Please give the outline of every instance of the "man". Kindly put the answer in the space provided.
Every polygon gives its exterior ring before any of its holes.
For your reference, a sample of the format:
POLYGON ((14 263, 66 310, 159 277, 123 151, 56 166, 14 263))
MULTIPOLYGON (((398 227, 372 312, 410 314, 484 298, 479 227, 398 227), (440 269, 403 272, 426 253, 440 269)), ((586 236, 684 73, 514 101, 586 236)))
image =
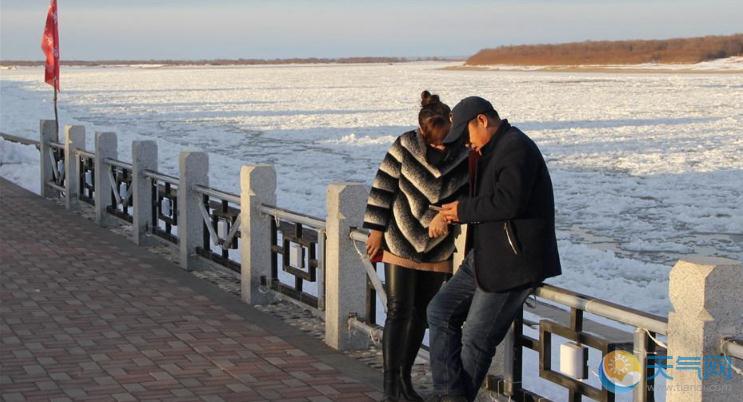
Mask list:
POLYGON ((500 118, 490 102, 480 97, 467 97, 455 106, 452 112, 452 126, 444 142, 448 144, 466 142, 479 160, 472 164, 469 196, 443 206, 442 214, 451 222, 468 223, 466 257, 456 274, 445 284, 429 305, 427 312, 430 331, 430 351, 435 400, 446 401, 474 400, 491 363, 497 345, 501 342, 526 298, 542 280, 561 274, 554 224, 554 204, 552 184, 545 162, 535 143, 521 131, 500 118))

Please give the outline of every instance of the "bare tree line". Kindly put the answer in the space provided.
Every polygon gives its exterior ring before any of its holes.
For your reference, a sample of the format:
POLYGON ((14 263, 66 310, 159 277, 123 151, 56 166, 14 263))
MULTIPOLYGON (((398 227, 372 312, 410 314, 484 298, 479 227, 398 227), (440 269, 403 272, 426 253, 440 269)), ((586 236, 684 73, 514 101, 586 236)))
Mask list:
POLYGON ((693 63, 735 56, 743 56, 743 33, 726 36, 711 36, 662 40, 592 41, 558 44, 507 46, 491 49, 484 49, 469 58, 464 64, 468 65, 491 65, 495 64, 516 65, 565 65, 610 64, 669 63, 693 63))

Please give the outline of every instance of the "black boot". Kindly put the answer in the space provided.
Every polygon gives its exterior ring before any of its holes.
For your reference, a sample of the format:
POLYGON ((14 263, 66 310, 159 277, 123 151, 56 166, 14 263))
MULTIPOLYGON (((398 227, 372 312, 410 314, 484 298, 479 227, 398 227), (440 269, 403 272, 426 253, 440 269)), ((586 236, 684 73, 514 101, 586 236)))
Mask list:
POLYGON ((398 402, 400 399, 400 390, 399 371, 395 370, 390 370, 384 369, 384 393, 385 397, 382 401, 389 402, 398 402))
POLYGON ((400 395, 400 401, 423 402, 424 400, 415 390, 412 384, 410 373, 409 370, 407 375, 404 375, 401 370, 400 375, 399 383, 400 395))
POLYGON ((421 319, 416 317, 414 313, 416 282, 419 273, 414 270, 390 264, 385 264, 385 272, 387 292, 387 314, 382 342, 383 346, 385 400, 390 401, 411 402, 424 401, 413 389, 411 381, 411 369, 425 331, 425 318, 421 319))
POLYGON ((400 371, 400 399, 408 401, 423 402, 424 400, 415 390, 412 383, 411 376, 412 369, 425 333, 426 326, 426 322, 418 317, 414 317, 409 322, 407 328, 407 336, 405 340, 403 349, 401 351, 402 357, 400 371))

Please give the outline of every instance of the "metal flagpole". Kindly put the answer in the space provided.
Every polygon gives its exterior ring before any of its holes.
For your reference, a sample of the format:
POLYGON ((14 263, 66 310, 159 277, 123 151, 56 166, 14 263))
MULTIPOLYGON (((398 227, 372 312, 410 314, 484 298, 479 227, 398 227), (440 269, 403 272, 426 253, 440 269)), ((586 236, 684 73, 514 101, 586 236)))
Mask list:
POLYGON ((54 99, 53 97, 54 105, 55 124, 56 126, 56 134, 57 136, 56 141, 59 141, 59 124, 58 115, 57 98, 58 100, 57 91, 58 93, 57 89, 56 80, 59 78, 55 78, 54 93, 54 99))

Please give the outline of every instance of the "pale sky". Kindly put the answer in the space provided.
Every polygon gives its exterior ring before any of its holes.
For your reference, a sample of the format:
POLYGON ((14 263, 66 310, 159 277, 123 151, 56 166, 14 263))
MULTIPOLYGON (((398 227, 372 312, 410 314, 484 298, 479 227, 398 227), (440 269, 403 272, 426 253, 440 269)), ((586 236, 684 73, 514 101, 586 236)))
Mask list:
MULTIPOLYGON (((544 43, 612 39, 649 39, 743 32, 743 0, 498 0, 449 1, 437 0, 370 0, 366 1, 318 0, 59 0, 61 59, 91 60, 112 59, 183 59, 383 56, 410 57, 435 56, 468 56, 482 48, 513 44, 544 43)), ((0 60, 42 60, 40 41, 49 0, 0 0, 0 60)))

